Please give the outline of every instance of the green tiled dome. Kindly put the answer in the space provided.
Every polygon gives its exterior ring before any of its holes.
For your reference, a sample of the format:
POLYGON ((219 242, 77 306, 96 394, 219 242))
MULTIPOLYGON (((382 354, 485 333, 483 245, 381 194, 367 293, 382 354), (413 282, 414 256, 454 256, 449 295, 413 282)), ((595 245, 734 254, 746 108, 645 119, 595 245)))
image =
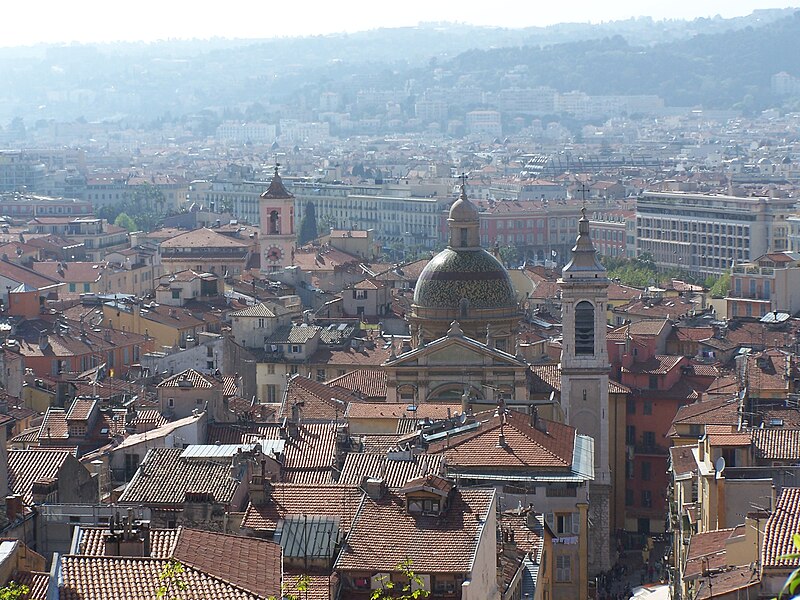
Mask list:
POLYGON ((513 307, 517 305, 515 294, 511 280, 506 270, 496 258, 483 249, 471 250, 455 250, 448 248, 436 255, 421 273, 415 288, 414 302, 417 306, 427 308, 440 308, 458 310, 462 299, 466 298, 471 309, 488 309, 513 307))

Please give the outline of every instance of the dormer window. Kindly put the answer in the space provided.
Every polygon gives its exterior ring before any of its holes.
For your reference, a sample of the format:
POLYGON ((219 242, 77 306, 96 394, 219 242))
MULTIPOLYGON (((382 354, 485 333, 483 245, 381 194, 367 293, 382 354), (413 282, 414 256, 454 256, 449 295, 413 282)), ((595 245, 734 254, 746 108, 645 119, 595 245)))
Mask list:
POLYGON ((441 502, 437 499, 409 498, 408 501, 408 511, 410 514, 437 515, 441 513, 441 502))

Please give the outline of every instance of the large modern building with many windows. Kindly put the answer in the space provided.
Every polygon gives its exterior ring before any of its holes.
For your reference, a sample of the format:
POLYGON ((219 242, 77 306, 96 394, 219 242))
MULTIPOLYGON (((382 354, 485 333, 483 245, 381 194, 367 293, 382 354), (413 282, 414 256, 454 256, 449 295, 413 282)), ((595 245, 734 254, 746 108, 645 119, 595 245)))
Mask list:
POLYGON ((658 266, 664 268, 679 268, 698 274, 717 275, 727 271, 734 262, 749 261, 768 252, 780 252, 787 249, 788 237, 787 217, 792 214, 796 200, 791 198, 745 197, 709 194, 661 192, 644 192, 637 201, 636 216, 637 252, 650 254, 658 266))

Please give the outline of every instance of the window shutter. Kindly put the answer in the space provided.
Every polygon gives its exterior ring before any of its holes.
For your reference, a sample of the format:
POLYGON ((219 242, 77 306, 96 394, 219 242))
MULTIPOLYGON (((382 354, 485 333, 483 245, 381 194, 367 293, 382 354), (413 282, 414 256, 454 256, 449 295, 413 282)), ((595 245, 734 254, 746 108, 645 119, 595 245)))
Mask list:
POLYGON ((357 290, 355 289, 352 290, 352 295, 353 299, 356 299, 357 297, 357 290))
POLYGON ((572 513, 572 534, 579 534, 580 530, 580 512, 572 513))
POLYGON ((545 514, 545 519, 546 523, 550 529, 554 531, 555 530, 555 526, 554 513, 550 512, 546 513, 545 514))

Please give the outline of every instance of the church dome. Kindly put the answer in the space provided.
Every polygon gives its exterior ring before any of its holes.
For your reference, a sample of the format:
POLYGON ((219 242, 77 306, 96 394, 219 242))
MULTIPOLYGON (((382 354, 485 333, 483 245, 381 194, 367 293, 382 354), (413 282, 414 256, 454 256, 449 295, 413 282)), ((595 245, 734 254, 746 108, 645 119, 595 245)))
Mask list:
POLYGON ((459 249, 447 248, 435 256, 422 271, 417 282, 414 294, 414 304, 421 308, 458 310, 465 305, 470 309, 490 309, 517 308, 516 296, 511 280, 505 268, 494 256, 482 249, 459 249))
POLYGON ((459 197, 450 208, 448 222, 473 222, 479 220, 479 214, 477 208, 467 198, 459 197))

